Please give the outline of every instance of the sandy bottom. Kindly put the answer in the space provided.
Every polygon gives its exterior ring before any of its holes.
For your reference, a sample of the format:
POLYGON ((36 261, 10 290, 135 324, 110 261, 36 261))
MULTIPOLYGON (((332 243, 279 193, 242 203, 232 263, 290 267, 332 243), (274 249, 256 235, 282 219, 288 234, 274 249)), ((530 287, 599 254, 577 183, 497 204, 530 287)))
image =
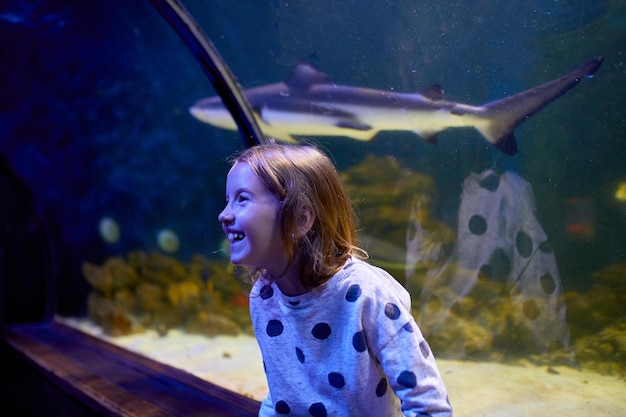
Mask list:
MULTIPOLYGON (((564 416, 575 417, 626 416, 626 382, 620 379, 587 372, 582 372, 566 367, 554 367, 558 374, 548 372, 545 367, 525 367, 485 362, 481 363, 445 360, 438 360, 439 368, 449 393, 456 417, 544 417, 564 416)), ((136 335, 113 338, 103 335, 100 328, 87 321, 59 318, 61 322, 163 363, 169 364, 208 381, 244 395, 260 400, 266 395, 267 389, 260 353, 254 337, 245 335, 208 337, 188 334, 177 330, 171 330, 165 338, 152 331, 136 335)))

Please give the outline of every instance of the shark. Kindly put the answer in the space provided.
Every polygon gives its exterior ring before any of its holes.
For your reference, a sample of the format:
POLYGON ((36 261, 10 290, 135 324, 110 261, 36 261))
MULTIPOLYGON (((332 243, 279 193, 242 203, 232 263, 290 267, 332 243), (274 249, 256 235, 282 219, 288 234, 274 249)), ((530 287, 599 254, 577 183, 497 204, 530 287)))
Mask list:
MULTIPOLYGON (((335 84, 327 74, 304 62, 298 63, 286 79, 281 82, 250 88, 243 92, 264 135, 284 141, 295 142, 301 137, 324 136, 340 136, 360 140, 372 140, 380 131, 411 131, 431 143, 436 143, 438 133, 450 128, 474 128, 490 143, 508 155, 513 155, 518 152, 518 145, 514 133, 515 128, 534 114, 578 84, 582 79, 592 78, 603 62, 603 57, 597 57, 559 77, 528 90, 477 106, 446 100, 441 85, 435 85, 416 93, 402 93, 363 87, 335 84)), ((191 115, 201 121, 223 129, 238 130, 235 122, 219 96, 197 100, 189 109, 191 115)))

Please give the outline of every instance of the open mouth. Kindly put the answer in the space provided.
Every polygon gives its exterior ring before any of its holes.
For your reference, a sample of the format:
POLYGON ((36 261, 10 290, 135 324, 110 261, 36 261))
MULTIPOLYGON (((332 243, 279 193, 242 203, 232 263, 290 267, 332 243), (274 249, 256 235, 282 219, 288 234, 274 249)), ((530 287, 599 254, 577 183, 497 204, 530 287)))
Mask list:
POLYGON ((242 240, 246 236, 242 233, 236 232, 229 232, 227 235, 228 240, 232 243, 234 243, 242 240))

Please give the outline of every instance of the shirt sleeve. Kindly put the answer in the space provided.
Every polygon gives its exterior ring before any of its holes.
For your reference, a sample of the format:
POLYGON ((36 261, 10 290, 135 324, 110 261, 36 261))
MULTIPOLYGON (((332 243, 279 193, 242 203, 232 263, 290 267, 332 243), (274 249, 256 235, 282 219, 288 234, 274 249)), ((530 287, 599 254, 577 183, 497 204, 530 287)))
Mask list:
POLYGON ((390 386, 401 400, 403 414, 408 417, 425 416, 447 417, 452 416, 452 409, 448 399, 446 391, 431 350, 414 320, 412 318, 376 355, 390 386))
POLYGON ((448 417, 452 416, 452 411, 443 382, 441 378, 433 355, 428 344, 422 334, 411 313, 410 295, 394 278, 384 271, 370 266, 368 272, 374 272, 375 276, 369 275, 368 282, 376 282, 369 289, 367 297, 363 297, 362 312, 362 319, 366 342, 369 350, 376 358, 379 365, 386 376, 388 385, 400 399, 403 414, 408 417, 425 416, 448 417))

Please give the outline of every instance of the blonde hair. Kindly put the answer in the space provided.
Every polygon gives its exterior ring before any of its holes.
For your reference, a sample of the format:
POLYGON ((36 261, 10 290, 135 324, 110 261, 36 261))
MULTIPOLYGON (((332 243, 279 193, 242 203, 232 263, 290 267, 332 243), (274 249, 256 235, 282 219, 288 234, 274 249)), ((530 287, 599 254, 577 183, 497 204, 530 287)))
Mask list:
MULTIPOLYGON (((350 257, 366 258, 368 254, 357 246, 357 221, 353 206, 343 182, 331 160, 314 146, 277 143, 270 143, 251 147, 233 159, 231 163, 245 162, 270 191, 282 202, 279 217, 282 242, 287 253, 290 265, 299 253, 303 261, 303 268, 300 279, 303 286, 310 289, 319 286, 339 271, 350 257), (308 212, 314 215, 313 225, 304 235, 299 236, 300 227, 306 220, 303 214, 308 212)), ((263 272, 257 269, 250 269, 250 277, 253 281, 263 272)))

